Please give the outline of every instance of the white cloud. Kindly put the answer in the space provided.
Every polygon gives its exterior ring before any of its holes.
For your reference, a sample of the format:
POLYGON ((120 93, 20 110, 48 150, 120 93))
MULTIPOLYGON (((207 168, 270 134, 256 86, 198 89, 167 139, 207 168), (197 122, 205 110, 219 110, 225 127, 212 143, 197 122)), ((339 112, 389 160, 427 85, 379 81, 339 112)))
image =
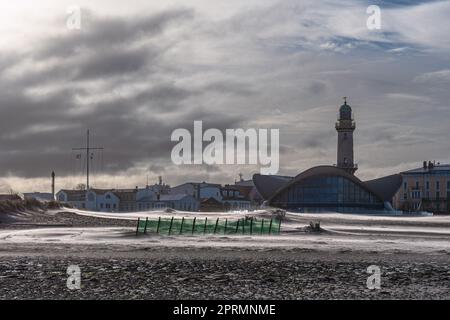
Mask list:
POLYGON ((414 78, 414 81, 418 83, 446 83, 450 82, 450 69, 445 69, 443 70, 436 71, 432 72, 429 72, 419 75, 414 78))

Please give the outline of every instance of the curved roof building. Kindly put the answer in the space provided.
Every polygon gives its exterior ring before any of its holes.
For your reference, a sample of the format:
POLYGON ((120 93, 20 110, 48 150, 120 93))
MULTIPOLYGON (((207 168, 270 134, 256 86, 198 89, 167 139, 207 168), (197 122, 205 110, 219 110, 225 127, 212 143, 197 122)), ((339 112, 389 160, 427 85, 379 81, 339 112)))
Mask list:
POLYGON ((252 177, 256 188, 269 205, 293 211, 302 212, 340 212, 357 213, 378 212, 388 210, 393 210, 390 203, 396 192, 400 187, 402 182, 402 177, 398 174, 364 182, 360 180, 346 170, 332 166, 318 166, 307 170, 294 177, 276 176, 268 176, 256 174, 252 177))

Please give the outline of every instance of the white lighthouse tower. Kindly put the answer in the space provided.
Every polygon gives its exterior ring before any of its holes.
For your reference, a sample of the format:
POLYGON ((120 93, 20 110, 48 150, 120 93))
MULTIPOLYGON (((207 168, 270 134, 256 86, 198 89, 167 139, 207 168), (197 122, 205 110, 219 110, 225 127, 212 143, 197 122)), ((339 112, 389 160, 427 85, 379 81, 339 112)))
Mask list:
POLYGON ((354 163, 353 140, 353 133, 355 129, 355 122, 353 118, 352 111, 351 107, 347 104, 346 97, 344 97, 344 104, 340 107, 339 112, 338 120, 335 126, 338 133, 337 156, 337 167, 345 170, 352 174, 354 174, 357 169, 357 165, 354 163))

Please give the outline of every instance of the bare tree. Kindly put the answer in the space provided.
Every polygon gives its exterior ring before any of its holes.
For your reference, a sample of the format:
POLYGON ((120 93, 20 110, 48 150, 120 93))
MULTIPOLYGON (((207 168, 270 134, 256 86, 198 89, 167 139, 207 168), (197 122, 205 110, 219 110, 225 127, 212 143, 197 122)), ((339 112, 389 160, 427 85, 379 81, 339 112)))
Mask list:
POLYGON ((75 189, 78 190, 86 190, 86 185, 83 183, 78 183, 80 184, 76 185, 75 189))

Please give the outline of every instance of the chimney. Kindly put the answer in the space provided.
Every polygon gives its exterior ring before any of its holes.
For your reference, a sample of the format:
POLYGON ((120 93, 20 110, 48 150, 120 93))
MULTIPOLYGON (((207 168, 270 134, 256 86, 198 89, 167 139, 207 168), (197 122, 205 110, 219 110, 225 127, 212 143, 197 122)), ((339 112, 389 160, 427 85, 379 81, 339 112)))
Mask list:
POLYGON ((157 196, 157 201, 161 200, 160 199, 160 194, 158 191, 157 196))
POLYGON ((159 181, 159 185, 162 185, 162 176, 160 176, 158 177, 159 181))
POLYGON ((51 184, 52 190, 52 199, 55 199, 55 173, 53 170, 51 174, 52 180, 52 186, 51 184))
POLYGON ((427 169, 427 161, 423 161, 423 169, 427 169))

